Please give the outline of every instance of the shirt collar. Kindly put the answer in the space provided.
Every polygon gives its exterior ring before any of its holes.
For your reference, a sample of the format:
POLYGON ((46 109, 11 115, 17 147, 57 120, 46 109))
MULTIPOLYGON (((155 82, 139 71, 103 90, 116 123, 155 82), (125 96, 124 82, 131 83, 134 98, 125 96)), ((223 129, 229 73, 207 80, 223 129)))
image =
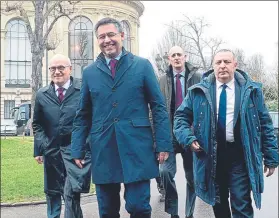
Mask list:
MULTIPOLYGON (((235 79, 233 78, 230 82, 226 83, 227 87, 231 89, 233 89, 235 79)), ((222 87, 221 86, 225 83, 222 83, 216 79, 216 86, 218 89, 222 87)))
MULTIPOLYGON (((122 55, 122 50, 119 55, 115 58, 113 58, 119 61, 119 59, 120 59, 122 55)), ((107 58, 105 55, 106 62, 108 66, 109 65, 111 58, 107 58)))
MULTIPOLYGON (((70 78, 62 87, 66 90, 70 87, 71 82, 70 78)), ((55 84, 55 91, 58 91, 56 90, 60 87, 59 86, 55 84)))
MULTIPOLYGON (((184 77, 185 77, 185 70, 181 72, 180 75, 184 77)), ((173 69, 174 76, 175 78, 178 73, 174 70, 173 69)))

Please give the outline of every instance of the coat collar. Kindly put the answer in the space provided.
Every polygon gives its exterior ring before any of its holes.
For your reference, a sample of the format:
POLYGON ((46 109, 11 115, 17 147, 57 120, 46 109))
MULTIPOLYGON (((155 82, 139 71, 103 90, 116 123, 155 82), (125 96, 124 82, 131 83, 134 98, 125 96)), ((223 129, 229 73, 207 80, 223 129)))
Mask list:
MULTIPOLYGON (((187 62, 185 62, 185 72, 187 71, 189 72, 188 79, 189 79, 197 72, 198 68, 193 66, 193 65, 187 62)), ((173 68, 170 64, 168 68, 166 71, 167 76, 169 77, 173 77, 173 68)))
MULTIPOLYGON (((63 101, 67 98, 76 90, 80 90, 81 86, 81 81, 80 79, 76 79, 71 76, 70 75, 71 84, 72 84, 66 92, 65 97, 63 101)), ((51 83, 43 88, 42 87, 42 92, 47 93, 54 99, 55 99, 56 103, 61 104, 56 94, 54 88, 54 84, 52 80, 51 83)))
POLYGON ((115 78, 113 79, 111 75, 110 69, 108 68, 104 54, 102 53, 98 56, 96 61, 97 63, 97 68, 98 68, 103 72, 107 74, 111 79, 114 85, 115 86, 119 81, 132 64, 134 59, 134 55, 131 53, 126 51, 123 46, 122 51, 122 55, 117 64, 115 78))
MULTIPOLYGON (((251 79, 246 72, 236 69, 234 77, 235 77, 235 79, 238 83, 238 84, 241 88, 245 88, 245 89, 252 86, 255 88, 257 88, 260 86, 259 83, 252 81, 251 79)), ((210 87, 215 81, 215 77, 214 70, 210 70, 203 74, 203 78, 201 82, 193 87, 194 88, 198 87, 201 85, 206 88, 210 88, 210 87)))

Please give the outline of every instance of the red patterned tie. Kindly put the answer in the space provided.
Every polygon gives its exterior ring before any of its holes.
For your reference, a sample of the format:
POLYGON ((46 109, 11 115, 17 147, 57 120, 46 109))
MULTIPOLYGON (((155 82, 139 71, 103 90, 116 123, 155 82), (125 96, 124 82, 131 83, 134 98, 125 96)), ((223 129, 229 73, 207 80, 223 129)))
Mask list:
POLYGON ((60 87, 57 89, 58 93, 58 98, 60 102, 62 102, 64 98, 64 93, 63 95, 64 88, 62 87, 60 87))
POLYGON ((112 77, 114 79, 116 71, 116 66, 118 61, 115 59, 111 59, 109 64, 110 66, 112 77))
POLYGON ((181 83, 180 78, 182 75, 178 73, 176 75, 176 96, 175 100, 176 106, 176 110, 181 104, 183 99, 182 94, 182 87, 181 83))

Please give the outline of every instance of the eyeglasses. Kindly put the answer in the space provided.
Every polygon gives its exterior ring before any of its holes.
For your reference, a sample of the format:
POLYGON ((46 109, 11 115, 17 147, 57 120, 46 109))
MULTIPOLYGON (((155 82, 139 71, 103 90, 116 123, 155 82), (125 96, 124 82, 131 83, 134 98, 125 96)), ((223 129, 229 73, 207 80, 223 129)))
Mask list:
POLYGON ((112 38, 117 35, 121 33, 107 32, 109 33, 102 34, 98 36, 97 37, 98 40, 103 41, 104 41, 107 35, 108 38, 112 38))
POLYGON ((61 65, 56 67, 55 66, 51 67, 49 67, 50 72, 55 73, 56 72, 56 68, 59 72, 63 72, 64 71, 66 67, 72 67, 69 65, 65 66, 61 65))

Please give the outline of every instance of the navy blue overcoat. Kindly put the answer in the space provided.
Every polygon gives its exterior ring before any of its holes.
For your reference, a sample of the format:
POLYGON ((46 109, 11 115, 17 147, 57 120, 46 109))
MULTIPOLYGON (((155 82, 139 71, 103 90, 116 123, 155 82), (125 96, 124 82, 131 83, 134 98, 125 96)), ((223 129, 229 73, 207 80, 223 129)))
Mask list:
POLYGON ((146 59, 138 57, 123 49, 121 57, 117 64, 116 75, 113 80, 110 70, 107 65, 104 55, 100 54, 94 63, 89 66, 84 70, 83 75, 79 106, 74 122, 74 126, 72 136, 72 158, 82 158, 84 155, 84 147, 86 136, 90 133, 91 139, 92 163, 92 173, 93 183, 97 184, 120 183, 128 183, 137 181, 146 180, 157 177, 159 173, 156 157, 157 152, 172 152, 170 122, 168 116, 165 103, 161 92, 151 63, 146 59), (153 140, 151 125, 149 119, 149 106, 152 112, 155 135, 153 140), (154 139, 156 142, 156 149, 154 146, 154 139))

